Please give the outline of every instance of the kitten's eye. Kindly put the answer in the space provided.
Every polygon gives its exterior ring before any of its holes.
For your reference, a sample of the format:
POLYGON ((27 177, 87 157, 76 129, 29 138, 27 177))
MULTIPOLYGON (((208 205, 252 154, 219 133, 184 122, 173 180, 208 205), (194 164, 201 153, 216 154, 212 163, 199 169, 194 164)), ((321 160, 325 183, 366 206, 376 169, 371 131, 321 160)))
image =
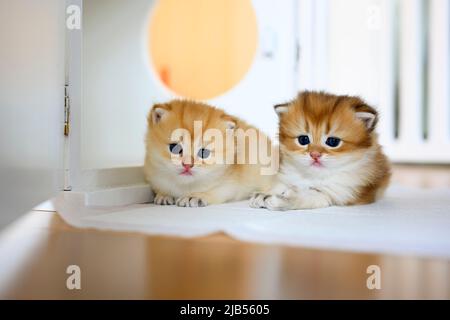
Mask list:
POLYGON ((208 158, 211 152, 210 151, 210 150, 204 148, 200 148, 202 149, 199 149, 198 154, 197 154, 199 158, 204 159, 208 158))
POLYGON ((169 145, 169 149, 172 154, 176 154, 181 155, 183 150, 181 145, 176 143, 172 143, 170 144, 169 145))
POLYGON ((334 137, 328 137, 325 143, 329 146, 332 147, 336 147, 340 144, 341 140, 341 139, 334 137))
POLYGON ((298 137, 298 141, 300 144, 301 145, 308 145, 310 142, 309 137, 305 135, 302 135, 298 137))

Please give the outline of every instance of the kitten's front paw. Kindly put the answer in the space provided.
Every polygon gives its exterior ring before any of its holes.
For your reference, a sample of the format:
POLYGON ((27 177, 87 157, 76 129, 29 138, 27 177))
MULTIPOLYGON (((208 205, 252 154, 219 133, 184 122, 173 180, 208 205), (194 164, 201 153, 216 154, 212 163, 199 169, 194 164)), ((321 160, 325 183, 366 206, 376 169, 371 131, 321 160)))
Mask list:
POLYGON ((204 199, 196 197, 192 197, 186 196, 188 197, 182 197, 177 199, 176 201, 176 205, 180 207, 203 207, 207 206, 207 202, 204 199))
POLYGON ((264 200, 264 207, 268 209, 268 210, 277 211, 283 211, 292 209, 292 205, 288 199, 282 196, 278 195, 271 195, 264 200))
POLYGON ((258 193, 254 194, 250 200, 250 207, 255 208, 266 208, 270 210, 277 211, 282 211, 292 209, 292 205, 287 197, 285 197, 286 193, 285 191, 280 195, 273 195, 262 193, 258 193))
POLYGON ((255 208, 265 208, 265 200, 270 196, 269 194, 261 193, 255 193, 251 198, 249 203, 250 207, 255 208))
POLYGON ((154 204, 161 205, 171 205, 175 204, 175 200, 174 197, 165 195, 163 194, 156 194, 155 198, 154 199, 154 204))

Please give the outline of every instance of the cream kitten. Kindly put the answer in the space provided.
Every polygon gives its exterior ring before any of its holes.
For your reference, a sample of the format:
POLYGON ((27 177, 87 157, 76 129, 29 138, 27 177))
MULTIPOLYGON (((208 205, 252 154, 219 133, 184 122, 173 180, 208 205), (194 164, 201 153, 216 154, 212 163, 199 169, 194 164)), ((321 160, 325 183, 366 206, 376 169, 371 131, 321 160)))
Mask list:
POLYGON ((275 106, 275 110, 279 117, 280 169, 277 182, 269 193, 254 194, 250 202, 251 207, 275 210, 304 209, 325 207, 333 205, 351 205, 371 203, 381 196, 390 181, 390 165, 377 140, 375 129, 378 119, 377 111, 357 97, 342 96, 313 92, 303 92, 295 100, 286 104, 275 106))
MULTIPOLYGON (((258 130, 233 116, 228 115, 221 110, 202 103, 179 100, 175 100, 168 103, 155 105, 150 112, 148 119, 148 130, 146 142, 145 175, 152 188, 156 194, 154 202, 161 205, 176 205, 184 207, 195 207, 247 199, 256 191, 267 191, 272 183, 275 175, 261 175, 261 162, 252 164, 247 162, 240 164, 236 160, 246 148, 238 144, 230 145, 226 143, 220 144, 219 140, 239 130, 252 130, 264 137, 258 130), (210 132, 215 133, 220 137, 207 137, 210 132)), ((248 160, 249 154, 245 153, 242 159, 248 160)), ((271 146, 270 141, 267 137, 267 144, 271 146)), ((231 141, 236 141, 234 135, 231 141)))

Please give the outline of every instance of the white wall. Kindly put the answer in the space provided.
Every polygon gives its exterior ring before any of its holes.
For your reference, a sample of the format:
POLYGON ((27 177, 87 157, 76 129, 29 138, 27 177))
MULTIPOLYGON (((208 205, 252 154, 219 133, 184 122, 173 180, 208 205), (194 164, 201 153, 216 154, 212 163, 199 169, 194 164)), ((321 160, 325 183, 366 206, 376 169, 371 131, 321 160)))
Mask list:
POLYGON ((381 77, 380 69, 381 45, 381 29, 383 26, 382 16, 380 16, 379 27, 376 27, 376 22, 372 22, 371 19, 376 20, 375 14, 376 8, 382 10, 381 1, 367 0, 329 0, 329 46, 328 50, 329 80, 328 86, 330 91, 340 94, 349 94, 360 95, 366 98, 370 103, 379 104, 379 97, 381 77))
POLYGON ((9 1, 1 0, 0 5, 0 179, 0 226, 10 221, 18 215, 25 212, 54 194, 62 188, 62 153, 64 77, 64 2, 59 0, 45 0, 35 1, 19 0, 9 1))
POLYGON ((122 167, 142 165, 144 156, 144 139, 147 112, 156 98, 156 94, 147 64, 143 43, 144 39, 144 28, 153 0, 134 0, 129 4, 121 0, 84 0, 83 5, 83 97, 81 125, 82 139, 82 148, 81 152, 83 169, 122 167))

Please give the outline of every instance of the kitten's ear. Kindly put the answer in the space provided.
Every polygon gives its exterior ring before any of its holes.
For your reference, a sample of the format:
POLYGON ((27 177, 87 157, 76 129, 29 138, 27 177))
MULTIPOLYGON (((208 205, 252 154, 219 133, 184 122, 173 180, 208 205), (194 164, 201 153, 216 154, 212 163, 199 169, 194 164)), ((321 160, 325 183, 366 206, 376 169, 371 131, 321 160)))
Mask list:
POLYGON ((223 115, 222 118, 225 122, 226 126, 226 129, 230 129, 232 130, 236 128, 237 126, 237 121, 234 117, 227 115, 223 115))
POLYGON ((367 129, 367 130, 372 131, 374 130, 378 121, 378 112, 373 108, 365 104, 364 104, 357 106, 355 109, 355 114, 356 118, 362 121, 367 129))
POLYGON ((149 124, 155 124, 159 123, 170 110, 171 109, 169 104, 155 104, 151 110, 148 119, 149 124))
POLYGON ((289 109, 289 103, 286 103, 282 104, 278 104, 274 106, 274 109, 278 116, 281 116, 281 114, 286 113, 289 109))
POLYGON ((226 122, 227 128, 228 129, 235 129, 236 127, 236 122, 232 121, 228 121, 226 122))

